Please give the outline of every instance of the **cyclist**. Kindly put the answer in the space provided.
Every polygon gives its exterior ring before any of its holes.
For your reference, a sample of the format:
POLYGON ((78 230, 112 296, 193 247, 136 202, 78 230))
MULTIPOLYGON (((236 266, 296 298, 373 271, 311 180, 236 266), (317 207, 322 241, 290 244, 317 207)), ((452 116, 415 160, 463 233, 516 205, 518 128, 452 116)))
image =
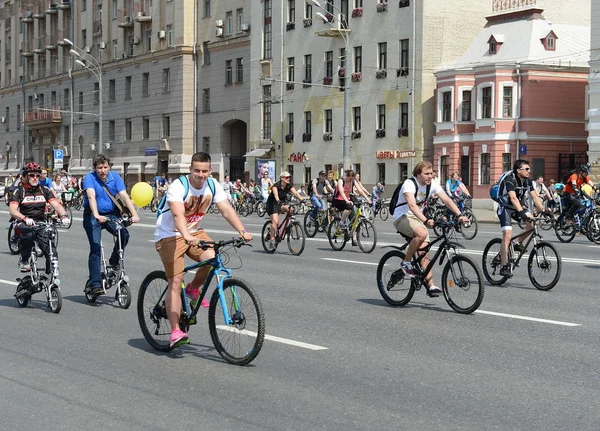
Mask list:
POLYGON ((364 187, 360 181, 360 174, 356 173, 355 173, 353 194, 360 195, 367 197, 368 199, 369 194, 365 187, 364 187))
MULTIPOLYGON (((209 179, 211 172, 211 159, 209 154, 200 152, 193 155, 191 160, 190 173, 186 176, 188 187, 187 194, 185 186, 180 179, 173 181, 166 194, 166 205, 157 218, 155 233, 155 247, 162 261, 168 281, 168 291, 165 299, 166 303, 167 316, 171 325, 170 345, 174 346, 189 343, 189 337, 179 326, 181 307, 181 287, 186 254, 195 261, 207 260, 215 257, 212 249, 203 250, 196 245, 199 240, 210 241, 210 237, 199 226, 209 207, 214 202, 223 216, 242 238, 249 242, 253 235, 247 232, 234 210, 228 202, 228 198, 219 182, 209 179)), ((185 288, 186 295, 195 302, 200 294, 200 287, 204 282, 209 269, 206 265, 198 269, 193 279, 185 288)), ((208 298, 201 305, 208 308, 208 298)))
MULTIPOLYGON (((120 216, 118 208, 113 201, 118 196, 124 203, 131 215, 131 222, 136 223, 140 220, 135 208, 128 195, 123 180, 117 173, 110 171, 110 158, 100 153, 92 161, 94 171, 85 175, 82 186, 85 192, 84 199, 83 226, 88 238, 90 249, 88 260, 90 294, 99 295, 104 293, 101 278, 101 237, 102 229, 106 229, 113 236, 117 236, 116 221, 120 216)), ((119 256, 118 241, 115 241, 114 247, 108 263, 114 270, 119 271, 119 256)), ((129 231, 124 227, 121 231, 121 242, 124 250, 129 240, 129 231)))
POLYGON ((226 175, 224 178, 224 182, 221 183, 222 188, 224 191, 228 200, 233 207, 234 203, 232 196, 233 190, 233 184, 230 180, 230 176, 226 175))
POLYGON ((271 219, 271 228, 269 240, 274 242, 279 223, 279 213, 287 213, 289 210, 289 206, 281 203, 286 201, 290 194, 294 195, 301 203, 303 199, 299 194, 291 183, 291 176, 289 172, 285 171, 280 174, 280 180, 273 185, 266 203, 266 211, 271 219))
POLYGON ((581 186, 586 183, 594 187, 594 184, 589 177, 590 166, 587 164, 582 164, 579 169, 579 173, 576 172, 569 176, 563 190, 563 195, 568 206, 568 209, 565 217, 567 221, 572 222, 575 212, 582 208, 582 204, 577 192, 581 191, 581 186))
MULTIPOLYGON (((501 276, 512 276, 511 268, 508 262, 508 250, 512 236, 512 224, 511 217, 516 220, 525 219, 532 217, 527 205, 528 195, 531 196, 536 207, 540 212, 544 212, 544 206, 540 199, 530 178, 531 174, 531 169, 528 161, 520 159, 514 162, 512 171, 506 175, 500 183, 498 194, 501 198, 497 213, 499 218, 502 234, 502 240, 500 253, 502 266, 499 272, 501 276)), ((524 251, 523 241, 532 234, 531 233, 523 237, 514 246, 515 250, 519 252, 524 251)), ((532 221, 528 221, 525 230, 533 229, 532 221)))
POLYGON ((381 198, 382 193, 385 191, 383 184, 379 182, 372 188, 371 197, 373 213, 374 214, 376 214, 376 207, 377 203, 381 198))
POLYGON ((168 187, 168 181, 164 172, 160 176, 156 175, 153 180, 152 186, 154 190, 154 195, 158 203, 166 191, 168 187))
POLYGON ((353 170, 347 170, 345 173, 345 179, 338 179, 336 186, 332 202, 332 206, 338 210, 343 211, 340 224, 340 227, 345 228, 347 225, 347 221, 353 209, 353 204, 350 198, 353 190, 355 190, 365 197, 370 204, 371 202, 368 194, 363 194, 361 189, 355 186, 355 174, 353 170))
MULTIPOLYGON (((22 221, 15 227, 15 232, 19 235, 21 254, 18 265, 21 272, 27 272, 31 270, 29 260, 36 237, 46 259, 46 273, 50 274, 52 270, 52 263, 49 258, 50 242, 42 227, 34 225, 35 223, 46 219, 46 205, 50 204, 60 216, 63 223, 67 224, 70 222, 63 207, 47 187, 38 185, 41 175, 41 166, 34 162, 29 162, 24 167, 23 180, 12 195, 9 204, 10 217, 22 221)), ((53 252, 55 258, 59 258, 55 248, 53 252)))
POLYGON ((270 178, 268 172, 269 171, 264 171, 260 180, 260 185, 262 197, 265 204, 269 196, 270 191, 273 186, 273 182, 270 178))
MULTIPOLYGON (((407 237, 412 238, 407 249, 401 268, 405 274, 412 278, 416 274, 411 262, 415 252, 420 248, 427 245, 430 241, 427 227, 433 227, 434 219, 427 218, 421 211, 420 207, 430 195, 436 194, 451 211, 458 216, 458 222, 467 222, 468 218, 461 215, 459 210, 453 201, 443 190, 440 184, 433 181, 433 174, 432 163, 428 161, 421 161, 415 166, 412 177, 405 180, 400 190, 395 208, 389 208, 393 215, 392 220, 396 230, 407 237)), ((426 280, 428 286, 427 293, 429 297, 438 297, 442 292, 440 288, 434 285, 433 275, 431 270, 426 280)), ((426 267, 429 263, 429 259, 426 255, 422 260, 422 266, 426 267)))
POLYGON ((42 167, 40 182, 39 180, 39 185, 42 186, 52 189, 52 180, 48 177, 48 173, 47 169, 43 168, 42 167))
POLYGON ((447 195, 453 198, 458 197, 463 194, 470 196, 468 190, 464 184, 460 179, 460 174, 456 171, 454 171, 451 176, 451 178, 446 181, 445 187, 445 191, 447 195))
POLYGON ((328 184, 326 177, 326 173, 320 170, 318 178, 313 179, 308 190, 310 199, 313 205, 313 209, 311 211, 311 217, 316 219, 318 211, 321 210, 325 211, 327 208, 326 204, 323 198, 325 191, 326 184, 328 184))

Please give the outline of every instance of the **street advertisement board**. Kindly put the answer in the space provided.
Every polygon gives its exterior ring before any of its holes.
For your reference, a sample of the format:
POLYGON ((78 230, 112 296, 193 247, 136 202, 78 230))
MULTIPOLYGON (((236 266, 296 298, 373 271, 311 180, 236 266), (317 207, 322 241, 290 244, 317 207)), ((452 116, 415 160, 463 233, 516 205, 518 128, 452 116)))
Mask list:
POLYGON ((269 160, 256 160, 256 180, 259 181, 263 176, 264 172, 268 172, 269 178, 274 182, 276 181, 275 162, 274 158, 269 160))

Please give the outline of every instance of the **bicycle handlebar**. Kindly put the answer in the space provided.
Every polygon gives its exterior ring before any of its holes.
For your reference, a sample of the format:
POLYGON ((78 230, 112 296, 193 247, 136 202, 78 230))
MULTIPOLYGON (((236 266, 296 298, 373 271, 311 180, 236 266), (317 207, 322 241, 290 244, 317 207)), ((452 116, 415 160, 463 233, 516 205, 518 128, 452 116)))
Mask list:
POLYGON ((206 251, 211 246, 217 252, 222 248, 229 245, 233 245, 233 247, 239 248, 243 246, 248 246, 252 247, 252 245, 242 238, 232 238, 231 240, 219 241, 210 241, 198 240, 194 245, 206 251))

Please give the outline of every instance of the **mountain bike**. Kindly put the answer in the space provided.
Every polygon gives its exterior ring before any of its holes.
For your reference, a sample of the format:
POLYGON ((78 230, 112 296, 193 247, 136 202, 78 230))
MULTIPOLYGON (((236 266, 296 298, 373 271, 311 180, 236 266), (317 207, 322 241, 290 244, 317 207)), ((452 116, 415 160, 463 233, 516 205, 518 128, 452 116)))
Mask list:
MULTIPOLYGON (((16 291, 14 295, 20 307, 26 307, 29 301, 34 294, 44 291, 46 295, 47 307, 54 313, 60 313, 62 306, 62 296, 60 288, 59 269, 58 259, 53 255, 57 245, 56 240, 58 235, 57 228, 61 221, 54 219, 43 222, 37 222, 36 226, 44 227, 42 233, 47 235, 49 243, 48 252, 52 270, 51 274, 46 274, 44 270, 39 270, 37 264, 37 255, 35 245, 29 258, 29 262, 31 269, 29 274, 22 278, 17 278, 18 283, 16 291)), ((36 243, 38 241, 36 232, 36 243)))
POLYGON ((287 242, 288 248, 291 254, 298 256, 303 252, 305 245, 305 237, 301 224, 295 220, 295 211, 298 204, 285 204, 290 208, 285 216, 283 221, 280 221, 275 238, 271 238, 271 219, 263 224, 261 239, 263 247, 266 253, 272 254, 276 251, 278 244, 287 238, 287 242))
POLYGON ((567 221, 566 217, 568 209, 564 209, 557 219, 554 226, 556 235, 559 240, 564 243, 568 243, 572 241, 578 233, 585 235, 591 241, 595 243, 600 243, 600 209, 594 207, 594 203, 588 199, 581 199, 582 207, 573 214, 573 221, 567 221))
POLYGON ((388 219, 390 211, 389 210, 388 206, 384 203, 382 198, 381 197, 376 200, 375 207, 374 216, 375 218, 378 214, 382 221, 386 221, 388 219))
MULTIPOLYGON (((211 245, 215 252, 215 258, 193 264, 185 268, 185 273, 206 265, 210 268, 199 297, 196 301, 191 302, 185 293, 186 282, 182 281, 181 290, 182 308, 179 325, 182 331, 188 332, 191 326, 196 324, 201 302, 207 293, 212 280, 216 277, 216 288, 213 292, 208 310, 208 324, 211 338, 216 350, 227 362, 237 365, 244 365, 253 361, 261 350, 265 335, 265 321, 262 305, 257 294, 246 282, 232 277, 232 270, 225 267, 223 262, 226 257, 226 250, 248 245, 243 239, 234 239, 226 241, 212 242, 200 241, 197 245, 205 249, 211 245)), ((140 287, 137 305, 138 320, 144 337, 153 348, 162 351, 169 351, 173 349, 170 345, 171 326, 167 317, 165 299, 168 287, 165 271, 153 271, 145 277, 140 287)))
POLYGON ((375 249, 377 241, 377 236, 375 228, 372 222, 365 217, 363 213, 363 208, 366 202, 362 200, 355 200, 355 215, 346 227, 341 226, 341 220, 337 217, 329 225, 327 232, 329 243, 333 250, 341 251, 349 240, 354 238, 355 233, 358 246, 365 253, 370 253, 375 249))
MULTIPOLYGON (((511 274, 520 263, 531 243, 533 242, 533 248, 528 257, 527 267, 529 279, 537 289, 547 291, 553 288, 558 282, 560 278, 562 266, 561 256, 553 244, 544 241, 539 231, 539 223, 544 221, 544 217, 533 217, 533 227, 512 238, 508 250, 508 262, 511 268, 511 274), (514 246, 520 239, 532 233, 521 251, 517 252, 514 246)), ((502 238, 494 238, 485 246, 482 258, 483 272, 488 282, 493 285, 503 285, 511 276, 504 276, 499 274, 502 266, 500 255, 502 238)))
MULTIPOLYGON (((469 240, 474 239, 478 231, 478 222, 471 208, 468 208, 464 202, 473 198, 467 196, 463 196, 454 199, 456 206, 460 211, 462 216, 467 217, 469 221, 465 223, 456 223, 455 219, 454 224, 455 231, 460 233, 464 239, 469 240)), ((447 220, 452 220, 456 218, 456 215, 451 212, 446 206, 438 206, 432 218, 435 220, 441 217, 445 218, 447 220)), ((434 224, 434 231, 438 237, 441 229, 434 224)))
POLYGON ((470 314, 479 308, 484 296, 483 278, 480 269, 474 261, 466 256, 459 254, 458 249, 463 247, 459 244, 451 241, 448 234, 454 227, 453 223, 439 219, 435 223, 441 230, 442 235, 435 239, 426 246, 419 249, 412 258, 412 264, 416 274, 412 279, 403 272, 401 265, 406 255, 405 250, 412 239, 401 234, 407 242, 401 246, 385 246, 395 249, 386 253, 381 259, 377 268, 377 283, 380 294, 387 303, 394 306, 403 306, 409 303, 416 291, 420 290, 423 286, 427 289, 427 277, 438 260, 440 265, 446 261, 441 278, 441 288, 445 299, 449 306, 455 311, 462 314, 470 314), (439 243, 438 249, 426 268, 421 265, 424 258, 434 245, 439 243))
POLYGON ((307 236, 311 238, 315 236, 319 232, 324 232, 336 216, 336 209, 332 207, 328 203, 326 210, 318 209, 316 217, 313 215, 312 210, 307 212, 304 218, 304 230, 307 236))

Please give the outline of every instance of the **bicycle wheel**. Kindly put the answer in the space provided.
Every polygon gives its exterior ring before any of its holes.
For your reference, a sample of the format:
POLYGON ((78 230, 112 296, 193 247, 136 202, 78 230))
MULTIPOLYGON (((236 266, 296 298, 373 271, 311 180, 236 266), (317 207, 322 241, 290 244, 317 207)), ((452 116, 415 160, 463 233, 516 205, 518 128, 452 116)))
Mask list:
POLYGON ((257 210, 257 215, 262 218, 265 215, 266 211, 266 205, 264 202, 260 202, 257 206, 256 212, 257 210))
POLYGON ((474 261, 468 257, 463 255, 453 255, 444 268, 442 274, 442 290, 445 298, 449 306, 458 313, 465 314, 472 314, 480 305, 484 296, 483 278, 481 274, 481 271, 474 261))
POLYGON ((382 221, 386 221, 387 220, 389 216, 389 212, 388 207, 382 205, 380 208, 379 214, 380 218, 382 221))
POLYGON ((115 289, 115 299, 119 306, 124 309, 128 309, 131 303, 132 299, 131 291, 128 283, 124 280, 120 282, 120 289, 115 289))
POLYGON ((566 224, 564 217, 559 217, 555 225, 555 233, 560 242, 567 243, 572 241, 575 237, 577 233, 577 227, 574 222, 571 224, 566 224))
POLYGON ((32 286, 31 276, 24 276, 21 280, 17 286, 15 297, 19 306, 23 308, 27 306, 28 303, 31 298, 32 286))
POLYGON ((219 289, 215 289, 211 299, 208 314, 208 320, 210 335, 216 350, 227 362, 236 365, 245 365, 253 361, 260 352, 264 341, 265 331, 265 322, 261 303, 256 293, 243 280, 232 278, 223 280, 223 297, 219 294, 219 289), (228 320, 232 321, 228 324, 224 317, 222 300, 224 298, 228 313, 228 320))
POLYGON ((375 249, 377 241, 377 236, 375 228, 372 222, 363 218, 357 228, 356 232, 357 236, 357 241, 360 249, 365 253, 371 253, 375 249))
POLYGON ((470 240, 474 239, 477 234, 478 230, 478 222, 472 211, 469 209, 465 209, 464 214, 469 220, 468 222, 460 225, 459 229, 461 234, 466 240, 470 240))
POLYGON ((57 314, 61 311, 62 305, 62 296, 60 288, 56 285, 52 285, 49 289, 48 307, 53 313, 57 314))
POLYGON ((329 243, 333 250, 340 251, 345 247, 347 240, 346 231, 340 228, 340 220, 335 220, 330 223, 328 228, 327 233, 329 243))
POLYGON ((272 223, 269 219, 263 226, 261 237, 262 245, 265 252, 271 254, 275 252, 277 245, 274 241, 271 240, 271 236, 270 232, 272 223))
POLYGON ((372 207, 366 204, 362 206, 362 212, 364 217, 368 220, 373 220, 374 218, 372 207))
POLYGON ((387 303, 393 306, 403 306, 409 303, 414 294, 415 290, 409 277, 405 277, 405 275, 401 268, 401 264, 405 257, 405 253, 398 250, 391 250, 384 255, 379 262, 377 269, 377 283, 380 294, 387 303))
POLYGON ((240 205, 238 210, 240 215, 243 217, 247 217, 249 214, 248 205, 245 203, 244 203, 240 205))
POLYGON ((554 228, 555 224, 555 219, 553 214, 548 212, 547 212, 542 215, 543 217, 544 218, 540 220, 539 226, 542 230, 547 231, 554 228))
POLYGON ((562 261, 559 253, 555 246, 547 242, 543 241, 537 244, 530 254, 528 261, 528 274, 531 282, 537 289, 545 291, 551 290, 558 282, 560 278, 562 267, 562 261))
POLYGON ((82 209, 81 208, 83 203, 83 198, 79 196, 75 199, 75 200, 73 204, 74 208, 78 211, 82 209))
POLYGON ((9 224, 8 233, 8 244, 9 250, 11 254, 15 255, 20 253, 20 247, 19 238, 17 234, 15 233, 14 228, 14 223, 9 224))
POLYGON ((66 229, 70 229, 70 228, 72 225, 73 220, 73 216, 71 207, 66 207, 65 210, 66 210, 66 214, 69 220, 69 223, 67 224, 62 224, 61 226, 66 229))
POLYGON ((295 221, 288 226, 287 238, 287 242, 288 248, 291 254, 298 256, 302 253, 305 247, 305 238, 304 233, 301 226, 299 222, 295 221))
POLYGON ((158 202, 157 198, 155 198, 151 201, 150 208, 150 209, 152 213, 156 213, 158 208, 158 202))
POLYGON ((94 303, 98 297, 98 295, 95 295, 91 293, 89 289, 90 285, 90 281, 89 278, 86 282, 84 289, 84 294, 86 298, 86 300, 90 303, 94 303))
POLYGON ((482 257, 482 262, 483 274, 488 282, 493 285, 502 285, 508 280, 509 276, 501 276, 499 272, 502 266, 500 255, 501 245, 502 240, 499 238, 494 238, 485 246, 482 257))
POLYGON ((165 301, 165 292, 168 286, 165 271, 153 271, 145 277, 142 283, 138 294, 137 309, 138 321, 142 332, 145 338, 152 347, 161 351, 169 351, 173 349, 170 345, 171 326, 167 316, 165 301))
POLYGON ((316 236, 319 227, 318 220, 313 216, 311 212, 307 212, 307 213, 304 218, 304 230, 306 234, 307 237, 311 238, 315 236, 316 236))

